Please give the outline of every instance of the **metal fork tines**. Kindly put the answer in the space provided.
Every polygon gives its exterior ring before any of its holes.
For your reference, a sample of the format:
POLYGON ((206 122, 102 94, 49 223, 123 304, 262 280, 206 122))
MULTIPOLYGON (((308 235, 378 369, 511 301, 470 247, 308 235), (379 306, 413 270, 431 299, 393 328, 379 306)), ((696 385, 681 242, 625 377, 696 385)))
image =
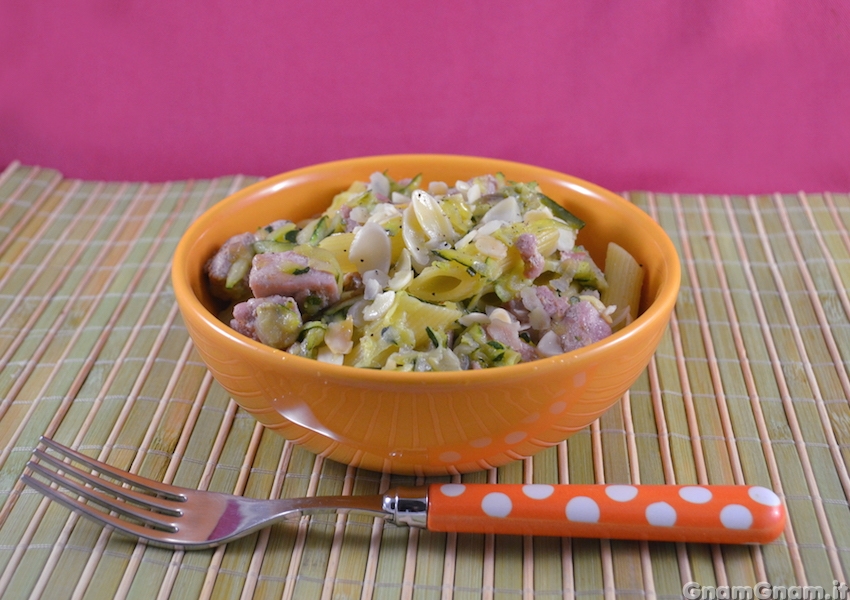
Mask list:
POLYGON ((323 496, 306 498, 262 500, 214 492, 192 490, 158 482, 123 471, 68 448, 43 436, 40 440, 45 449, 36 448, 21 480, 47 497, 88 518, 119 531, 148 540, 154 544, 189 549, 207 548, 241 537, 281 519, 297 519, 309 513, 348 510, 414 525, 408 514, 403 519, 393 505, 393 490, 379 496, 323 496), (86 467, 76 467, 72 462, 86 467))

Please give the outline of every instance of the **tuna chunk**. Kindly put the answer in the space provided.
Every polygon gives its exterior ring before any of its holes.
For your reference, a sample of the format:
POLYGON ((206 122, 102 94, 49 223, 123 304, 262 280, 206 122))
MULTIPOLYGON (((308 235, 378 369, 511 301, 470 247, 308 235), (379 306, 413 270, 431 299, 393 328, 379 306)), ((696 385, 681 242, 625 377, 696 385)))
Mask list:
POLYGON ((519 336, 519 330, 516 323, 509 323, 499 320, 493 319, 486 327, 487 334, 494 340, 518 352, 521 356, 524 362, 537 359, 537 351, 533 346, 522 340, 519 336))
POLYGON ((293 251, 258 254, 254 257, 249 279, 249 285, 254 296, 258 298, 279 295, 294 298, 304 313, 313 314, 338 301, 340 297, 340 290, 337 274, 331 271, 332 266, 326 265, 329 270, 318 268, 317 262, 300 253, 293 251))
POLYGON ((280 349, 286 349, 295 342, 302 326, 302 319, 297 304, 293 298, 275 295, 265 298, 252 298, 234 306, 231 327, 238 332, 264 344, 280 349))
POLYGON ((569 305, 564 314, 562 319, 552 324, 552 328, 559 336, 562 349, 566 352, 594 343, 610 335, 612 331, 610 324, 603 319, 596 307, 583 300, 569 305))
POLYGON ((253 245, 254 237, 250 232, 231 237, 225 242, 218 251, 204 266, 209 279, 211 292, 215 297, 226 300, 242 300, 250 295, 248 283, 248 278, 254 253, 253 245))
POLYGON ((343 204, 339 210, 340 218, 341 216, 345 228, 345 232, 350 232, 354 231, 356 227, 360 226, 360 223, 351 218, 351 214, 352 208, 348 205, 343 204))
POLYGON ((548 314, 551 319, 558 320, 563 318, 569 306, 569 300, 555 293, 550 287, 544 286, 536 286, 534 290, 543 310, 548 314))
POLYGON ((516 238, 514 245, 519 252, 525 264, 524 277, 532 280, 540 276, 544 268, 545 260, 538 250, 537 243, 537 239, 533 234, 527 233, 523 233, 516 238))

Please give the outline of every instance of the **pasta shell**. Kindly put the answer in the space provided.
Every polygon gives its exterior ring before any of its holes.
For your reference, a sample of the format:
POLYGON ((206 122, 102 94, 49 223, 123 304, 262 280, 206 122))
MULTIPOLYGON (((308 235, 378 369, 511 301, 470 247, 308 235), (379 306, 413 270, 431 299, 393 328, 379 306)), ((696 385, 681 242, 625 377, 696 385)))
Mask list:
POLYGON ((375 270, 385 274, 389 271, 391 257, 391 244, 388 236, 384 228, 374 222, 370 221, 363 225, 355 234, 348 253, 350 261, 354 264, 361 275, 369 271, 375 270))

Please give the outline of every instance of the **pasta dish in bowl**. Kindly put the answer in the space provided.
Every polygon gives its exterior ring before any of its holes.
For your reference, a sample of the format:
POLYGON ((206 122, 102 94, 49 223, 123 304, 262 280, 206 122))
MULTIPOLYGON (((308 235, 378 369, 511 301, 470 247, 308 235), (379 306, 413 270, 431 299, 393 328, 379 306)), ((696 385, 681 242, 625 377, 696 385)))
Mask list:
POLYGON ((250 414, 284 436, 330 458, 376 470, 426 474, 462 472, 489 467, 530 455, 586 426, 617 400, 641 373, 663 333, 678 292, 680 266, 671 241, 650 217, 621 197, 579 179, 530 165, 480 158, 437 155, 392 155, 327 163, 286 173, 242 190, 213 207, 189 228, 178 247, 173 268, 174 291, 191 336, 214 376, 250 414))
POLYGON ((540 192, 536 183, 508 182, 500 172, 449 184, 432 180, 427 191, 418 186, 423 175, 396 181, 383 172, 374 172, 367 182, 358 181, 334 197, 322 214, 297 224, 285 218, 229 238, 205 266, 212 294, 228 304, 221 317, 237 331, 264 344, 295 354, 340 365, 420 372, 491 368, 556 355, 599 341, 636 318, 643 272, 632 256, 615 242, 609 242, 603 273, 586 250, 575 243, 584 222, 540 192))

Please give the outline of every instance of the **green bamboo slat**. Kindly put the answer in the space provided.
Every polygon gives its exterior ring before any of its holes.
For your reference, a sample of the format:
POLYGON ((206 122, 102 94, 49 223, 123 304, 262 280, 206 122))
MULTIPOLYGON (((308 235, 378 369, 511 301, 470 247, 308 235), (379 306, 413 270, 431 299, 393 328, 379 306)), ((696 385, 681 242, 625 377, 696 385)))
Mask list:
MULTIPOLYGON (((224 442, 223 448, 217 459, 208 489, 212 491, 232 493, 236 490, 241 471, 255 428, 255 422, 246 415, 236 411, 233 420, 228 423, 223 421, 216 440, 224 442)), ((219 549, 200 553, 186 552, 183 557, 175 585, 191 580, 193 586, 197 585, 198 577, 194 574, 208 567, 212 558, 224 549, 219 549)), ((248 543, 244 541, 239 543, 248 543)))
MULTIPOLYGON (((733 435, 736 428, 740 431, 753 423, 745 414, 738 419, 735 409, 737 403, 728 396, 736 391, 733 383, 740 380, 739 360, 728 324, 729 319, 721 289, 723 285, 716 270, 717 258, 709 244, 711 237, 690 235, 685 232, 704 229, 703 224, 690 218, 691 213, 684 212, 683 242, 686 246, 686 257, 691 284, 697 289, 697 320, 700 324, 711 387, 706 387, 703 395, 713 394, 713 398, 704 397, 705 410, 699 419, 701 434, 710 436, 715 443, 706 446, 705 458, 708 468, 708 480, 717 483, 743 482, 740 441, 733 435), (728 467, 719 475, 717 468, 713 477, 711 467, 716 464, 728 467), (731 438, 733 446, 727 445, 726 438, 731 438), (738 420, 745 420, 743 425, 738 424, 738 420)), ((740 584, 757 581, 756 569, 749 551, 743 552, 734 548, 723 552, 734 555, 735 560, 726 560, 723 576, 726 580, 740 584)), ((699 210, 696 216, 706 218, 705 198, 699 198, 699 210)), ((738 405, 738 412, 745 411, 745 407, 738 405)), ((743 386, 738 386, 738 397, 743 386)))
POLYGON ((6 251, 12 243, 26 244, 26 240, 9 238, 12 232, 20 232, 21 228, 40 215, 45 215, 45 203, 49 202, 52 190, 62 182, 62 176, 58 171, 34 167, 20 167, 14 168, 10 165, 0 176, 0 230, 3 234, 2 248, 6 251))
POLYGON ((451 589, 454 598, 461 600, 473 600, 481 597, 484 578, 484 562, 485 536, 478 534, 458 534, 456 538, 455 557, 455 571, 451 589))
MULTIPOLYGON (((375 519, 361 515, 351 515, 344 517, 344 528, 339 549, 338 564, 332 589, 332 598, 360 598, 364 588, 369 554, 365 550, 370 547, 373 529, 376 525, 375 519)), ((380 477, 375 473, 359 470, 355 470, 352 495, 372 495, 380 492, 380 477)))
MULTIPOLYGON (((772 370, 777 365, 771 365, 769 355, 762 350, 762 341, 768 341, 757 332, 746 339, 751 343, 748 350, 760 398, 760 403, 771 427, 771 438, 781 474, 786 496, 806 495, 804 480, 805 465, 800 462, 800 456, 793 450, 794 438, 786 420, 788 415, 779 400, 780 393, 772 370)), ((763 245, 756 235, 756 221, 754 214, 741 210, 738 222, 746 233, 741 242, 747 246, 744 258, 750 264, 754 275, 759 281, 759 289, 765 292, 758 295, 758 300, 763 303, 767 317, 774 324, 779 318, 781 307, 780 297, 768 269, 765 269, 767 259, 763 245)), ((818 531, 810 501, 802 500, 801 507, 805 513, 798 511, 792 521, 794 531, 807 530, 818 531), (798 518, 805 514, 806 518, 802 525, 798 518)), ((815 561, 825 565, 825 555, 821 552, 819 557, 804 556, 804 560, 815 561)), ((743 298, 755 300, 750 294, 743 294, 741 305, 746 306, 743 298)), ((781 579, 784 573, 778 568, 773 576, 781 579)), ((771 327, 771 334, 776 333, 777 327, 771 327)), ((768 548, 767 553, 776 548, 768 548)))
MULTIPOLYGON (((783 478, 792 519, 796 531, 800 532, 797 541, 801 546, 800 552, 807 570, 819 571, 819 580, 828 575, 822 567, 827 564, 825 553, 822 548, 823 543, 818 534, 818 526, 809 490, 805 487, 804 480, 806 470, 811 468, 805 463, 799 461, 804 455, 792 452, 792 448, 777 446, 777 455, 780 459, 780 469, 794 469, 794 477, 783 478), (820 542, 821 549, 816 548, 820 542)), ((776 290, 775 294, 760 294, 760 299, 770 301, 765 303, 765 310, 772 324, 769 331, 775 340, 776 350, 782 361, 788 352, 797 352, 788 341, 788 328, 776 326, 786 321, 779 292, 776 287, 776 280, 766 265, 759 265, 752 270, 763 273, 759 289, 776 290)), ((771 378, 772 373, 765 377, 765 382, 771 386, 771 391, 776 383, 782 384, 788 380, 783 371, 779 380, 771 378)), ((793 414, 786 411, 785 416, 798 416, 798 408, 803 403, 792 400, 793 414)), ((754 250, 760 256, 764 256, 765 247, 763 243, 753 244, 754 250)), ((792 388, 790 398, 799 398, 794 393, 792 388)), ((796 445, 802 442, 798 439, 796 445)))
POLYGON ((720 390, 715 390, 710 372, 707 341, 703 334, 703 321, 700 317, 700 309, 710 311, 711 306, 706 306, 706 285, 700 279, 709 276, 698 269, 700 258, 705 254, 704 237, 692 234, 702 229, 698 212, 683 207, 694 207, 694 198, 673 196, 673 204, 678 214, 680 244, 682 248, 682 258, 688 263, 683 270, 683 285, 693 289, 694 301, 692 305, 677 306, 675 316, 678 320, 688 376, 689 394, 694 407, 703 455, 701 468, 706 470, 708 483, 733 483, 734 479, 730 467, 730 458, 725 444, 722 418, 718 412, 716 397, 720 390))
POLYGON ((704 218, 711 230, 714 244, 706 258, 707 270, 713 269, 718 277, 713 283, 717 288, 720 298, 712 328, 712 334, 717 336, 718 341, 715 345, 718 365, 724 386, 725 401, 728 406, 742 472, 745 480, 770 487, 770 478, 763 454, 764 444, 769 444, 769 440, 760 439, 742 362, 747 356, 743 345, 739 349, 732 329, 734 324, 742 330, 742 320, 736 302, 745 289, 741 271, 737 267, 733 239, 722 229, 726 218, 723 198, 709 197, 703 199, 704 218), (731 305, 731 309, 726 308, 727 301, 731 305))
MULTIPOLYGON (((256 589, 257 597, 282 597, 287 585, 293 586, 296 582, 288 581, 290 561, 296 548, 296 543, 302 529, 308 526, 304 523, 285 523, 272 526, 265 558, 262 565, 256 589)), ((314 455, 296 446, 292 451, 282 488, 281 497, 302 497, 308 495, 310 479, 316 460, 314 455)))
POLYGON ((652 392, 650 388, 649 371, 655 369, 654 360, 641 375, 629 391, 629 411, 625 418, 629 420, 634 431, 636 451, 640 458, 637 464, 632 466, 632 473, 644 484, 663 484, 665 479, 664 470, 664 462, 658 425, 653 404, 652 392))
MULTIPOLYGON (((563 587, 564 579, 562 553, 561 549, 563 541, 559 538, 549 537, 535 537, 531 539, 530 549, 526 545, 526 552, 531 551, 533 589, 542 597, 549 595, 555 596, 563 587)), ((555 446, 540 452, 531 459, 533 467, 529 483, 558 483, 560 479, 559 458, 559 447, 555 446)))
POLYGON ((594 468, 592 442, 589 429, 585 429, 574 434, 566 441, 567 447, 567 456, 569 479, 566 483, 591 484, 596 482, 596 477, 594 468))
POLYGON ((418 531, 415 572, 413 583, 413 598, 419 600, 440 599, 442 591, 443 574, 447 534, 438 532, 418 531))
MULTIPOLYGON (((677 325, 675 321, 668 328, 668 334, 661 339, 655 357, 654 370, 657 378, 663 413, 655 417, 663 419, 669 438, 674 481, 664 480, 668 483, 696 483, 697 475, 686 408, 683 399, 685 394, 679 369, 673 333, 677 325)), ((631 194, 633 200, 655 219, 669 235, 680 256, 682 255, 681 245, 677 232, 677 226, 671 196, 661 194, 655 195, 631 194)), ((685 275, 683 273, 683 283, 678 297, 674 320, 681 311, 692 309, 693 301, 691 290, 686 284, 685 275)))
MULTIPOLYGON (((591 429, 594 445, 598 447, 597 455, 601 460, 598 469, 597 480, 604 479, 604 483, 620 483, 629 484, 634 481, 632 470, 637 466, 630 463, 623 406, 622 400, 603 415, 591 429)), ((645 578, 641 547, 639 543, 626 541, 611 541, 603 544, 603 563, 608 579, 618 591, 620 597, 635 597, 644 595, 643 585, 645 578)))
MULTIPOLYGON (((769 306, 768 314, 772 323, 771 332, 774 336, 782 362, 783 375, 789 389, 790 398, 804 438, 811 464, 802 467, 814 471, 813 475, 817 485, 817 494, 825 498, 835 497, 839 486, 815 403, 814 392, 803 367, 804 358, 794 339, 789 317, 794 316, 797 326, 804 327, 814 322, 811 311, 802 293, 802 282, 797 269, 789 268, 781 265, 792 265, 794 261, 788 242, 780 236, 782 226, 776 210, 769 210, 775 206, 773 197, 758 197, 757 201, 764 230, 769 234, 769 247, 776 262, 770 274, 774 286, 783 285, 777 290, 776 301, 769 306), (782 302, 781 289, 786 293, 792 312, 790 316, 782 302)), ((797 529, 800 533, 798 540, 807 569, 812 574, 812 581, 830 581, 834 574, 824 553, 818 549, 824 542, 818 526, 810 519, 802 520, 804 514, 801 510, 797 518, 801 520, 797 529)), ((801 497, 797 502, 805 505, 814 492, 810 490, 800 490, 801 497)))
MULTIPOLYGON (((317 598, 321 596, 331 548, 331 543, 336 521, 335 515, 329 514, 321 514, 310 519, 300 561, 298 579, 292 583, 292 598, 317 598)), ((343 485, 345 473, 345 466, 329 461, 323 461, 321 466, 320 477, 315 495, 342 495, 343 485)))
MULTIPOLYGON (((711 256, 717 264, 723 265, 725 282, 724 288, 729 297, 731 308, 727 314, 741 332, 741 347, 727 357, 727 364, 740 364, 745 376, 740 379, 738 369, 727 369, 723 374, 728 390, 734 390, 734 394, 727 397, 731 413, 745 481, 772 487, 772 479, 764 451, 773 457, 772 443, 780 434, 787 440, 789 435, 787 428, 779 430, 771 429, 769 420, 765 420, 765 438, 759 436, 754 409, 756 406, 764 419, 765 406, 757 395, 753 379, 758 370, 753 365, 756 359, 766 360, 763 354, 756 358, 752 348, 747 349, 747 330, 744 325, 757 319, 751 305, 745 277, 733 237, 723 226, 728 222, 727 208, 730 204, 727 199, 707 198, 706 211, 718 250, 711 256)), ((763 548, 760 552, 765 555, 766 569, 772 581, 788 583, 787 574, 793 573, 790 556, 779 544, 763 548)))
MULTIPOLYGON (((493 546, 493 576, 491 585, 494 590, 494 598, 504 598, 509 596, 511 590, 522 590, 524 586, 523 571, 524 550, 522 536, 492 536, 493 546)), ((522 461, 514 461, 497 469, 495 479, 499 483, 517 484, 524 482, 526 467, 522 461)))
POLYGON ((0 278, 7 277, 12 264, 16 262, 18 257, 29 245, 32 233, 38 230, 38 225, 44 226, 48 216, 58 213, 55 206, 64 196, 52 193, 61 182, 61 175, 53 170, 29 168, 12 170, 8 169, 2 176, 2 190, 0 196, 3 200, 0 204, 0 278))
MULTIPOLYGON (((259 539, 259 534, 255 533, 228 544, 225 548, 219 548, 215 555, 216 566, 213 574, 209 570, 205 588, 212 588, 211 598, 226 598, 239 596, 246 583, 246 575, 250 566, 253 551, 259 539), (214 576, 214 583, 210 583, 214 576)), ((251 497, 251 493, 263 491, 262 497, 268 497, 274 480, 267 477, 262 488, 258 489, 252 483, 256 482, 255 467, 259 458, 258 452, 264 433, 262 425, 255 423, 251 435, 239 472, 239 481, 231 492, 251 497)))
MULTIPOLYGON (((60 564, 58 569, 57 567, 57 572, 67 572, 68 570, 67 568, 60 564)), ((127 452, 123 452, 125 457, 132 458, 132 454, 127 452)), ((125 214, 126 218, 132 219, 132 216, 128 216, 126 212, 125 214)), ((117 464, 121 464, 121 460, 116 460, 117 464)), ((62 584, 61 582, 57 582, 57 586, 61 586, 62 584)), ((156 239, 156 237, 154 236, 148 239, 156 239)), ((141 203, 133 203, 137 205, 141 203)), ((156 224, 160 226, 162 224, 156 224)), ((115 265, 117 267, 121 265, 115 265)), ((109 562, 108 558, 106 562, 109 562)))
MULTIPOLYGON (((147 547, 129 591, 129 597, 143 597, 150 594, 150 589, 158 587, 162 590, 169 590, 173 587, 183 588, 191 596, 201 591, 207 579, 207 570, 218 556, 216 550, 172 554, 171 562, 161 560, 162 549, 147 547)), ((246 432, 244 427, 237 427, 233 438, 226 437, 236 423, 235 416, 236 412, 235 405, 229 402, 213 441, 212 450, 208 455, 198 487, 215 491, 233 491, 239 478, 241 463, 236 457, 241 453, 244 458, 244 451, 248 444, 253 430, 246 432)))
POLYGON ((44 274, 39 276, 37 269, 50 256, 59 252, 59 244, 41 243, 37 241, 57 239, 70 228, 71 215, 81 210, 86 204, 85 195, 76 192, 63 199, 62 192, 65 186, 60 185, 53 193, 61 210, 46 214, 43 219, 36 223, 32 231, 25 231, 23 236, 37 235, 37 240, 30 239, 30 243, 19 255, 8 259, 4 256, 3 262, 13 266, 2 275, 4 293, 0 299, 0 342, 4 359, 8 357, 10 367, 0 372, 0 391, 3 395, 5 405, 10 390, 14 388, 16 376, 25 371, 24 365, 29 358, 33 357, 40 340, 40 335, 20 337, 24 328, 33 328, 33 323, 42 318, 38 331, 42 332, 56 319, 58 303, 49 303, 44 299, 45 293, 62 271, 51 263, 45 265, 44 274), (39 308, 48 315, 42 317, 35 311, 39 308))
POLYGON ((830 322, 824 303, 838 297, 833 276, 826 267, 828 258, 823 254, 822 245, 808 218, 808 198, 802 194, 792 196, 776 196, 774 201, 781 205, 780 214, 787 239, 795 257, 806 293, 805 316, 808 322, 814 321, 818 326, 805 327, 800 333, 804 348, 806 371, 810 378, 821 423, 829 443, 832 462, 837 472, 838 482, 824 494, 825 506, 833 535, 846 571, 848 557, 847 545, 850 523, 837 503, 843 502, 850 490, 850 481, 841 447, 848 440, 841 426, 850 416, 846 400, 850 397, 850 383, 840 355, 838 340, 848 336, 840 334, 841 323, 830 322))
POLYGON ((381 538, 377 569, 374 585, 373 598, 380 600, 386 598, 395 598, 399 597, 403 587, 402 582, 403 578, 410 532, 400 528, 384 528, 381 538))
MULTIPOLYGON (((34 377, 36 378, 32 381, 28 381, 27 383, 29 384, 35 382, 37 385, 41 383, 38 379, 38 377, 34 377)), ((42 356, 50 356, 50 352, 48 351, 42 356)), ((73 277, 69 277, 70 278, 73 282, 73 277)), ((8 420, 8 413, 7 415, 7 422, 8 420)), ((26 388, 24 388, 24 391, 26 391, 26 388)), ((29 407, 32 408, 32 407, 33 406, 29 407)))
MULTIPOLYGON (((818 230, 821 231, 823 239, 834 262, 842 282, 841 288, 845 290, 850 289, 850 219, 847 208, 850 203, 850 194, 833 194, 825 193, 816 195, 809 195, 809 199, 815 198, 815 204, 813 211, 818 230)), ((843 318, 840 322, 847 326, 846 311, 843 318)), ((844 353, 846 365, 848 354, 844 353)))
MULTIPOLYGON (((662 389, 664 425, 670 436, 672 473, 664 479, 670 483, 697 483, 709 476, 708 466, 714 464, 712 450, 720 450, 721 456, 726 454, 713 443, 706 447, 701 416, 706 420, 706 429, 716 429, 720 423, 714 420, 711 408, 703 401, 701 393, 710 377, 705 370, 705 348, 697 322, 698 298, 691 271, 685 258, 693 253, 680 227, 687 224, 681 209, 681 199, 674 195, 648 195, 645 199, 646 209, 668 232, 683 262, 681 293, 669 327, 671 341, 662 340, 654 364, 650 366, 662 389)), ((710 585, 716 585, 717 578, 711 549, 701 545, 689 545, 686 559, 678 556, 680 574, 687 571, 692 579, 710 585)), ((660 585, 677 588, 686 582, 680 581, 660 581, 660 585)))
POLYGON ((610 410, 603 414, 598 420, 599 428, 599 443, 603 457, 604 477, 605 483, 632 483, 632 470, 634 466, 630 462, 627 446, 629 442, 626 435, 626 426, 622 400, 612 406, 610 410))

